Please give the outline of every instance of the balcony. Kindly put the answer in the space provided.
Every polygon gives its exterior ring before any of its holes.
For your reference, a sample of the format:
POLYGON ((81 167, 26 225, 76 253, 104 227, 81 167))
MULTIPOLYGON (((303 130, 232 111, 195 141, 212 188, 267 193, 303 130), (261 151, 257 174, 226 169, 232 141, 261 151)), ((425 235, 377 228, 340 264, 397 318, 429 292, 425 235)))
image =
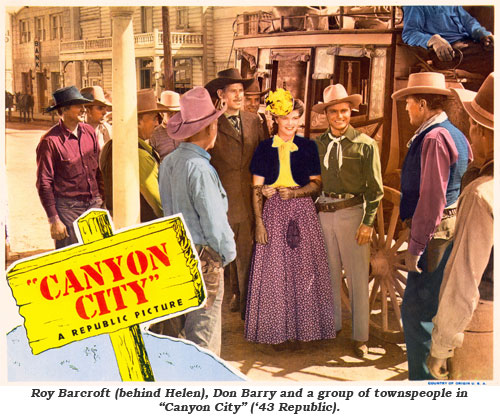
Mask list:
MULTIPOLYGON (((112 37, 98 38, 60 42, 60 60, 63 61, 74 59, 83 58, 77 56, 84 54, 90 58, 97 58, 102 59, 111 58, 112 52, 112 37)), ((155 30, 151 33, 134 34, 134 43, 136 52, 136 56, 143 56, 158 54, 163 54, 163 32, 155 30)), ((192 52, 197 49, 203 51, 203 38, 201 33, 171 32, 171 40, 172 54, 174 55, 181 50, 187 49, 192 52)))

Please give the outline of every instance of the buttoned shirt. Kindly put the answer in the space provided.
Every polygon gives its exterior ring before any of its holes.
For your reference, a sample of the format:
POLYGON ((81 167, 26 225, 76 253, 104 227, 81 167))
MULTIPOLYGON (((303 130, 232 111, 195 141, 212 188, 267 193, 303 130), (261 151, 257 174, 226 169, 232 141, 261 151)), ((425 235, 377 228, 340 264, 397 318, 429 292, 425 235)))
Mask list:
POLYGON ((182 213, 187 226, 195 243, 201 245, 208 245, 222 257, 225 266, 236 258, 236 252, 234 234, 229 225, 227 216, 228 204, 226 193, 215 170, 210 164, 211 157, 209 153, 197 145, 187 142, 182 142, 178 148, 164 159, 160 166, 160 175, 159 182, 161 199, 165 216, 182 213))
POLYGON ((331 152, 328 158, 328 168, 325 167, 324 161, 332 135, 330 128, 316 139, 321 166, 321 173, 324 192, 329 193, 363 195, 366 206, 362 223, 369 226, 373 225, 379 203, 383 196, 383 188, 380 159, 377 143, 370 137, 356 130, 352 126, 348 126, 343 139, 339 141, 342 148, 342 164, 339 169, 338 154, 331 152))
POLYGON ((70 198, 84 201, 88 201, 101 195, 99 185, 102 179, 98 163, 98 145, 95 131, 89 124, 79 123, 77 127, 77 137, 63 123, 62 119, 56 125, 43 135, 36 149, 37 169, 37 179, 36 184, 42 205, 50 221, 57 216, 56 203, 56 198, 70 198))
POLYGON ((453 249, 448 260, 444 273, 440 294, 440 299, 437 313, 433 320, 433 325, 431 355, 438 358, 447 358, 453 356, 453 349, 461 346, 463 339, 463 333, 472 318, 474 311, 477 306, 480 296, 478 288, 484 271, 487 266, 493 244, 493 228, 494 224, 493 207, 494 181, 492 175, 483 175, 470 183, 464 190, 459 199, 453 249))
POLYGON ((165 126, 161 125, 156 127, 149 141, 150 145, 154 148, 159 155, 161 160, 170 153, 176 149, 183 140, 175 140, 168 136, 167 130, 165 126))
POLYGON ((108 123, 104 121, 95 126, 95 130, 99 146, 99 151, 103 148, 105 143, 112 139, 112 126, 108 123))
POLYGON ((438 34, 450 43, 469 38, 478 41, 483 37, 492 34, 481 26, 477 20, 464 10, 462 6, 403 6, 404 18, 404 25, 402 34, 402 38, 404 42, 410 45, 426 48, 429 40, 434 34, 438 34))

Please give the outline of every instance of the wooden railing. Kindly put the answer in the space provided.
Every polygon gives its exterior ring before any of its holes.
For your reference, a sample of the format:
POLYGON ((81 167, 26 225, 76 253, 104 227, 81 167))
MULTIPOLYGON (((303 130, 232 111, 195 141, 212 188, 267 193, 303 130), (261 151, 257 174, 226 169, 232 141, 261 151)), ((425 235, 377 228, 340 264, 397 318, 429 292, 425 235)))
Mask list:
MULTIPOLYGON (((95 51, 112 50, 112 37, 100 38, 80 40, 60 42, 60 53, 82 53, 95 51)), ((171 32, 171 44, 177 48, 181 47, 202 48, 203 44, 203 37, 201 33, 193 33, 171 32)), ((163 33, 156 30, 151 33, 134 34, 134 43, 136 47, 141 48, 147 47, 152 48, 163 48, 163 33)))

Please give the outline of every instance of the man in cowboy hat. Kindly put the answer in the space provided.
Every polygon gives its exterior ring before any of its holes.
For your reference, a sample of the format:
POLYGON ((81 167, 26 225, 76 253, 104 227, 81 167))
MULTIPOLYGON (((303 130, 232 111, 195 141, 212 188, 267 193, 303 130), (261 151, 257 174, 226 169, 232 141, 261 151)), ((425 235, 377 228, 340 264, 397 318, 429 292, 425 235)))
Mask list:
MULTIPOLYGON (((146 141, 150 138, 155 128, 158 124, 159 113, 165 111, 166 107, 157 101, 153 89, 142 89, 137 92, 138 134, 139 175, 140 191, 140 202, 141 222, 150 221, 163 216, 158 184, 159 156, 146 141)), ((100 162, 100 166, 103 173, 106 198, 106 207, 112 214, 113 208, 112 145, 112 141, 108 141, 105 145, 101 153, 100 162)))
POLYGON ((410 124, 418 128, 408 143, 409 148, 402 168, 400 214, 401 220, 411 229, 408 250, 405 256, 406 264, 409 271, 402 306, 402 319, 407 349, 409 380, 419 380, 432 379, 425 363, 429 351, 432 326, 431 321, 437 310, 438 297, 444 266, 449 253, 447 248, 453 237, 455 225, 456 207, 460 189, 460 183, 471 156, 470 147, 466 138, 449 120, 444 110, 446 101, 452 94, 446 86, 444 74, 428 72, 410 74, 407 87, 392 94, 393 99, 405 98, 410 124))
POLYGON ((185 338, 220 355, 221 341, 221 308, 224 290, 223 277, 223 267, 235 259, 236 253, 234 236, 227 219, 228 201, 223 187, 215 170, 210 164, 211 157, 207 150, 213 149, 217 136, 217 120, 224 113, 225 109, 217 111, 214 106, 207 90, 202 87, 195 87, 184 94, 180 99, 180 111, 170 119, 167 125, 168 136, 176 140, 183 140, 176 149, 163 160, 160 167, 160 191, 165 216, 182 213, 202 261, 203 277, 208 290, 207 305, 202 308, 163 322, 165 324, 174 324, 178 334, 183 328, 185 338))
POLYGON ((328 252, 334 298, 335 325, 342 329, 341 294, 342 268, 347 277, 351 300, 353 350, 357 357, 364 358, 368 351, 367 343, 369 336, 369 306, 368 283, 370 252, 369 244, 376 212, 383 195, 383 188, 378 147, 376 141, 350 126, 351 113, 361 102, 362 97, 358 94, 349 95, 342 84, 329 85, 323 92, 324 102, 313 106, 312 111, 319 113, 324 113, 329 125, 328 130, 316 139, 320 159, 323 184, 323 191, 318 200, 318 210, 328 252))
POLYGON ((162 114, 162 121, 160 125, 155 128, 150 140, 150 144, 160 156, 160 161, 162 161, 164 157, 176 149, 182 140, 174 140, 168 136, 166 128, 169 119, 180 110, 179 100, 181 96, 176 92, 167 90, 161 93, 160 103, 167 107, 167 111, 162 114))
POLYGON ((267 94, 270 89, 268 89, 261 91, 258 80, 254 79, 252 83, 244 92, 244 110, 258 115, 261 121, 265 140, 266 139, 269 138, 270 134, 267 119, 264 113, 260 113, 259 109, 261 101, 261 97, 267 94))
POLYGON ((37 180, 36 184, 41 202, 49 219, 51 236, 55 241, 56 250, 78 242, 72 223, 89 208, 102 208, 102 178, 99 170, 98 159, 99 148, 95 132, 93 128, 84 122, 85 111, 84 104, 91 102, 82 96, 74 85, 56 90, 52 95, 55 103, 45 111, 50 112, 56 109, 60 117, 60 121, 42 136, 36 150, 37 162, 37 180))
POLYGON ((470 126, 469 134, 474 154, 474 171, 477 175, 463 190, 459 199, 454 242, 452 251, 447 263, 441 288, 438 310, 433 320, 432 343, 429 357, 427 363, 431 375, 438 379, 445 379, 448 375, 447 361, 451 357, 449 379, 493 379, 493 269, 492 265, 493 249, 493 193, 494 189, 493 170, 494 140, 494 77, 492 72, 477 92, 452 88, 452 93, 456 96, 469 116, 470 126))
POLYGON ((86 111, 86 122, 94 128, 98 141, 100 151, 104 146, 104 144, 112 139, 112 129, 110 124, 104 120, 109 108, 113 106, 105 97, 103 89, 99 86, 92 86, 81 89, 82 96, 91 101, 89 104, 85 105, 86 111))
POLYGON ((231 280, 233 292, 231 307, 235 312, 239 309, 243 320, 246 309, 246 302, 250 265, 253 248, 253 234, 254 218, 251 201, 252 194, 251 190, 252 178, 249 167, 254 152, 260 141, 264 139, 264 135, 261 122, 258 115, 241 110, 243 104, 244 92, 252 84, 254 79, 243 79, 237 69, 232 68, 218 72, 217 78, 207 83, 206 88, 212 97, 224 102, 227 106, 226 112, 219 118, 217 140, 214 147, 211 151, 212 158, 211 162, 219 174, 223 186, 228 195, 229 207, 228 216, 231 227, 234 233, 237 249, 237 257, 235 263, 231 268, 231 280))

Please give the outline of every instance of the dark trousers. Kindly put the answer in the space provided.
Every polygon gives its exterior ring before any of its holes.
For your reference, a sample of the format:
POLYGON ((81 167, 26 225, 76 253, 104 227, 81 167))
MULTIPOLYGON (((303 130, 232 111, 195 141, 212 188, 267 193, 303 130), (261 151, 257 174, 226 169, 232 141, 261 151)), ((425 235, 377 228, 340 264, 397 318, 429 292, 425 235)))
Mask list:
POLYGON ((60 219, 66 227, 69 236, 62 240, 55 240, 55 244, 56 250, 79 242, 73 225, 74 221, 86 211, 92 208, 103 208, 103 201, 100 196, 88 201, 84 201, 68 198, 56 198, 56 207, 58 215, 60 219))
POLYGON ((452 249, 452 240, 432 239, 419 260, 419 268, 423 269, 422 273, 409 272, 401 309, 402 320, 407 350, 409 380, 433 380, 426 365, 426 360, 430 352, 431 340, 433 325, 432 320, 437 312, 439 300, 439 294, 445 266, 452 249))

